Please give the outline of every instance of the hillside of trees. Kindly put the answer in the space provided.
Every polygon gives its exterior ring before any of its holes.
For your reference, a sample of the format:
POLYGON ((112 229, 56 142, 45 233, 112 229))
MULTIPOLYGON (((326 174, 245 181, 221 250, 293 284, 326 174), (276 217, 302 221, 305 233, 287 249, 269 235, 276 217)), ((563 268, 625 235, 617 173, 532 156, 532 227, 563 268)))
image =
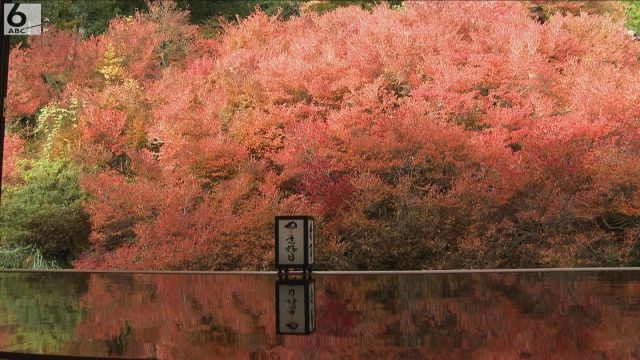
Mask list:
MULTIPOLYGON (((400 269, 640 266, 640 42, 634 36, 640 3, 542 2, 357 2, 351 6, 338 6, 332 2, 291 3, 291 8, 251 9, 236 18, 212 8, 210 16, 191 16, 184 2, 156 1, 136 7, 114 0, 106 19, 90 21, 91 10, 62 6, 43 35, 18 41, 11 50, 0 231, 1 247, 11 256, 16 249, 36 250, 42 265, 92 269, 270 269, 273 261, 273 218, 280 214, 310 214, 318 221, 317 261, 319 269, 400 269)), ((1 267, 32 266, 26 262, 4 261, 0 251, 1 267)))

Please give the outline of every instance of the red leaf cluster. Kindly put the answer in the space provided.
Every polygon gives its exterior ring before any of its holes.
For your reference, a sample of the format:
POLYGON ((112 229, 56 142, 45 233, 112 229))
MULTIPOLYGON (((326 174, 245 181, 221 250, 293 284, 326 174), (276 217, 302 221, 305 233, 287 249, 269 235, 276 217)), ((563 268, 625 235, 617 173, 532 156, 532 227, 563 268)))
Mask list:
POLYGON ((8 183, 15 177, 16 173, 16 162, 18 155, 22 152, 24 144, 24 140, 23 140, 17 136, 10 134, 5 136, 4 142, 2 172, 2 183, 4 184, 8 183))

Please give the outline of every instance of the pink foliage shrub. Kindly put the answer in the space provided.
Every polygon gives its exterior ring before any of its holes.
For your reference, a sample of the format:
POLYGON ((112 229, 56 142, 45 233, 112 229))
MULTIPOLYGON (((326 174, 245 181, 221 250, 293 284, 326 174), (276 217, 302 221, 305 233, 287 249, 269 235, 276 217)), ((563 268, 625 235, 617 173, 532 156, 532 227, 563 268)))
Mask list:
POLYGON ((9 134, 4 138, 3 162, 2 180, 3 184, 10 183, 16 175, 16 161, 19 155, 23 149, 24 144, 24 140, 17 136, 9 134))

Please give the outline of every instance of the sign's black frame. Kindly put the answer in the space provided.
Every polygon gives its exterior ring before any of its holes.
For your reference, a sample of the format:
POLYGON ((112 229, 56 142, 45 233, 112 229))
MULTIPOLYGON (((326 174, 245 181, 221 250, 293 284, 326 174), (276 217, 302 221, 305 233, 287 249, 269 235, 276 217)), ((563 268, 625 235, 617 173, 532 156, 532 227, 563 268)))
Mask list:
MULTIPOLYGON (((275 283, 275 307, 276 315, 275 319, 276 323, 276 335, 309 335, 315 332, 315 326, 316 320, 314 320, 314 325, 311 329, 310 318, 311 304, 315 307, 315 288, 313 293, 314 298, 312 302, 310 298, 310 288, 312 285, 315 287, 315 282, 311 277, 307 277, 300 279, 280 278, 275 283), (279 303, 280 305, 279 286, 288 286, 293 285, 295 286, 304 285, 304 301, 305 323, 304 332, 297 333, 291 332, 282 332, 280 326, 280 310, 279 303)), ((314 318, 315 316, 315 309, 314 310, 314 318)))
POLYGON ((2 0, 0 3, 0 16, 2 19, 2 32, 0 35, 0 112, 0 200, 1 202, 2 186, 3 162, 4 144, 6 103, 5 102, 7 96, 8 84, 9 60, 9 46, 10 40, 9 35, 4 35, 4 23, 5 17, 4 8, 4 4, 12 3, 12 0, 2 0))
MULTIPOLYGON (((293 269, 310 270, 311 264, 309 262, 309 252, 312 251, 309 247, 309 222, 314 221, 313 229, 315 233, 316 226, 314 217, 305 215, 288 215, 284 216, 275 216, 275 237, 274 241, 275 257, 275 265, 279 270, 286 269, 293 269), (303 220, 304 227, 303 234, 303 264, 281 264, 279 258, 279 246, 278 242, 279 236, 279 220, 303 220)), ((315 246, 316 239, 314 233, 314 241, 313 245, 315 246)))

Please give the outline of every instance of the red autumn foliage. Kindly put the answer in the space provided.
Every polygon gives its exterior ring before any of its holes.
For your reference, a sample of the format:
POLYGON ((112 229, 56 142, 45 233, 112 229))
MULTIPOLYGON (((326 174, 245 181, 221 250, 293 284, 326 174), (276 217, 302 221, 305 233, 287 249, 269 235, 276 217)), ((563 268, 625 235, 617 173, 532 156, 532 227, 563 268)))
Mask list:
MULTIPOLYGON (((91 76, 54 62, 77 86, 64 87, 62 96, 79 98, 84 106, 79 124, 81 136, 74 158, 88 169, 82 183, 92 196, 86 206, 93 220, 93 249, 75 264, 81 268, 262 269, 270 267, 273 215, 288 213, 317 215, 320 223, 319 261, 324 268, 412 268, 622 265, 638 261, 634 248, 640 222, 640 121, 640 45, 626 34, 621 24, 597 15, 555 15, 542 24, 532 18, 524 4, 501 2, 406 3, 402 11, 380 6, 368 11, 351 6, 321 15, 306 14, 284 21, 258 11, 237 25, 228 24, 217 40, 203 40, 172 3, 161 2, 145 14, 114 20, 106 34, 74 43, 63 54, 100 49, 82 62, 94 66, 91 76), (112 83, 76 79, 100 79, 99 68, 109 43, 122 59, 122 80, 112 83), (615 216, 629 224, 619 232, 599 225, 603 216, 615 216)), ((30 113, 49 99, 51 90, 41 83, 24 100, 13 94, 12 117, 30 113)), ((34 79, 35 67, 21 66, 14 70, 14 79, 34 79)), ((17 49, 12 56, 25 56, 31 50, 17 49)), ((67 38, 53 32, 42 39, 67 38)))
POLYGON ((10 134, 5 136, 4 142, 2 172, 2 183, 10 183, 16 174, 16 161, 19 155, 23 149, 24 144, 24 140, 23 140, 17 136, 10 134))
POLYGON ((138 13, 132 18, 117 18, 110 23, 108 32, 104 35, 102 40, 114 45, 118 54, 124 57, 127 76, 143 82, 158 77, 162 67, 171 64, 183 57, 190 51, 190 47, 199 37, 196 26, 188 24, 188 13, 184 11, 177 11, 175 2, 164 2, 157 1, 148 3, 149 11, 145 13, 138 13))
POLYGON ((10 57, 9 83, 7 101, 7 118, 11 119, 33 115, 39 107, 45 105, 64 90, 67 85, 72 84, 79 86, 91 85, 96 79, 95 69, 101 53, 98 43, 93 39, 83 41, 78 35, 65 31, 59 31, 52 29, 42 36, 31 37, 28 47, 23 46, 12 49, 10 57))
POLYGON ((123 135, 125 128, 127 114, 121 111, 111 109, 101 110, 89 108, 86 113, 86 124, 84 124, 84 129, 83 140, 91 144, 97 144, 117 155, 121 154, 124 150, 124 146, 123 135))

